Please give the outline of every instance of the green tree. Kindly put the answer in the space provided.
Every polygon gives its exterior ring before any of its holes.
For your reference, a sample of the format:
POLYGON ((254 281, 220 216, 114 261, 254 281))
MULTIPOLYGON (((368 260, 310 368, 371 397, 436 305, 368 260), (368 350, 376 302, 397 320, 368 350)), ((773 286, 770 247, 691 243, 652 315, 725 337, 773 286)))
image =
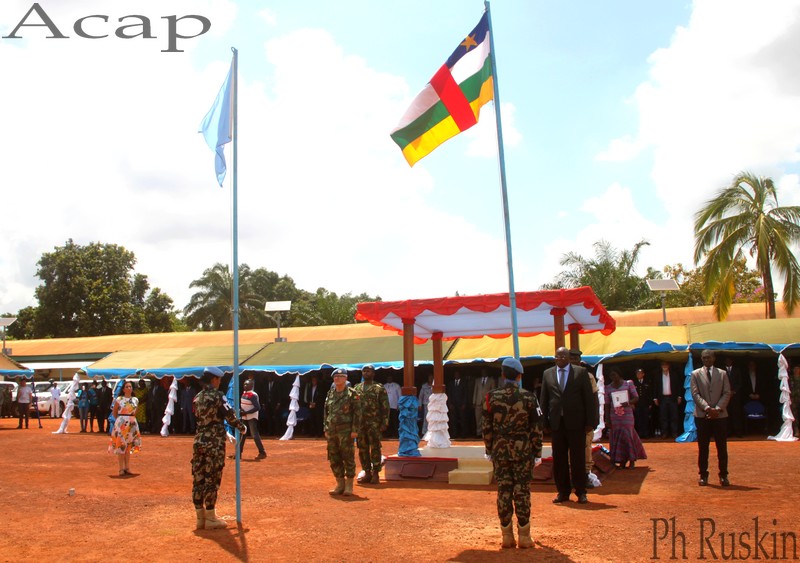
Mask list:
POLYGON ((6 317, 16 317, 17 320, 11 325, 6 328, 6 335, 7 339, 30 339, 35 338, 34 328, 36 311, 35 307, 30 306, 22 309, 15 314, 10 313, 6 313, 1 316, 6 317))
MULTIPOLYGON (((110 334, 125 334, 152 331, 144 320, 143 304, 150 286, 146 276, 132 273, 136 260, 135 255, 121 246, 113 244, 90 243, 84 246, 76 244, 70 238, 63 247, 56 247, 53 252, 43 254, 38 263, 37 275, 44 282, 34 290, 38 303, 34 313, 32 336, 36 338, 90 336, 110 334)), ((167 315, 172 309, 172 300, 158 291, 162 296, 158 303, 167 315)))
POLYGON ((359 302, 372 301, 379 301, 380 297, 372 297, 365 293, 354 296, 350 292, 339 297, 335 292, 331 292, 324 288, 318 288, 310 300, 300 302, 293 312, 293 323, 298 326, 315 326, 349 324, 355 323, 355 317, 356 307, 359 302))
POLYGON ((724 320, 736 295, 737 289, 735 285, 737 262, 746 259, 746 252, 752 257, 763 281, 767 304, 767 318, 776 318, 775 297, 772 268, 784 278, 783 301, 785 309, 791 314, 800 300, 800 267, 791 247, 800 241, 800 206, 779 207, 776 189, 772 179, 743 172, 735 177, 730 185, 724 188, 695 214, 695 262, 701 265, 704 276, 704 291, 707 298, 715 294, 714 310, 718 320, 724 320))
POLYGON ((545 289, 571 288, 589 285, 606 308, 610 310, 634 310, 654 305, 654 298, 646 284, 646 277, 637 276, 634 272, 642 247, 650 244, 643 240, 635 244, 631 250, 617 250, 606 241, 600 240, 594 244, 595 254, 594 258, 587 258, 572 252, 563 255, 559 264, 568 268, 556 276, 554 282, 541 286, 545 289))
MULTIPOLYGON (((184 308, 184 320, 189 328, 211 331, 232 329, 233 291, 233 278, 230 268, 227 264, 218 263, 204 271, 200 279, 190 282, 190 288, 200 289, 191 296, 189 304, 184 308)), ((240 264, 239 269, 239 328, 258 328, 266 325, 266 316, 264 309, 265 298, 252 290, 253 274, 247 264, 240 264)))
MULTIPOLYGON (((666 292, 666 307, 690 307, 713 304, 717 298, 716 292, 710 298, 706 298, 705 291, 705 280, 703 270, 699 268, 689 270, 679 263, 675 265, 668 265, 663 268, 663 272, 653 271, 646 277, 659 279, 663 277, 674 279, 679 284, 679 291, 666 292)), ((736 290, 733 300, 734 303, 765 302, 766 298, 762 281, 758 270, 748 269, 746 261, 743 257, 736 262, 735 268, 734 283, 736 290)))

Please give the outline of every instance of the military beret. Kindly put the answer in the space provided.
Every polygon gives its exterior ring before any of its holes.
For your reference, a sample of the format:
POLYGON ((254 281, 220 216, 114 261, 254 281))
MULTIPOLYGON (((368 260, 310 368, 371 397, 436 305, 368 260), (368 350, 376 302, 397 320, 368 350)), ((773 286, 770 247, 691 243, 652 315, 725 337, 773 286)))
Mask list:
POLYGON ((338 375, 342 375, 347 376, 347 372, 345 369, 341 368, 338 368, 333 371, 332 376, 334 377, 338 375))
POLYGON ((219 377, 219 378, 223 377, 224 373, 218 367, 214 366, 209 366, 204 368, 204 375, 207 374, 213 377, 219 377))
POLYGON ((503 367, 507 367, 512 368, 515 372, 520 374, 524 372, 523 366, 519 360, 512 357, 510 357, 503 360, 502 365, 503 367))

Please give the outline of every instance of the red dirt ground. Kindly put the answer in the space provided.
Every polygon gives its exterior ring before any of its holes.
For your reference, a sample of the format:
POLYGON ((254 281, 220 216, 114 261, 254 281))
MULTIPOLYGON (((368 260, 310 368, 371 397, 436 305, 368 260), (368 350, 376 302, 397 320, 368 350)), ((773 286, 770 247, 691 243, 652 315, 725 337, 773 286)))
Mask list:
MULTIPOLYGON (((235 525, 235 467, 232 461, 226 466, 217 513, 228 516, 231 526, 225 531, 195 531, 190 476, 191 437, 144 437, 143 451, 132 458, 132 477, 118 478, 115 457, 106 453, 107 436, 77 433, 78 421, 72 421, 69 435, 52 435, 60 422, 44 418, 42 430, 34 419, 29 430, 17 430, 15 419, 0 419, 0 496, 2 504, 0 560, 7 561, 467 561, 624 561, 671 560, 673 543, 666 527, 674 517, 677 560, 720 559, 730 554, 732 537, 736 539, 736 559, 783 557, 782 547, 786 542, 788 560, 800 555, 787 532, 800 536, 796 491, 800 462, 800 442, 733 441, 729 444, 731 488, 722 489, 713 478, 708 488, 697 487, 696 444, 646 442, 648 457, 634 469, 619 470, 590 494, 590 504, 553 505, 554 485, 535 484, 532 492, 534 550, 501 550, 493 486, 454 486, 421 482, 383 482, 377 486, 357 486, 354 498, 332 498, 326 493, 333 483, 322 440, 266 441, 268 459, 241 462, 243 524, 235 525), (760 541, 754 536, 757 517, 760 541)), ((397 441, 386 442, 384 454, 396 453, 397 441)), ((248 459, 257 453, 251 441, 244 450, 248 459)), ((712 445, 712 468, 717 463, 712 445)))

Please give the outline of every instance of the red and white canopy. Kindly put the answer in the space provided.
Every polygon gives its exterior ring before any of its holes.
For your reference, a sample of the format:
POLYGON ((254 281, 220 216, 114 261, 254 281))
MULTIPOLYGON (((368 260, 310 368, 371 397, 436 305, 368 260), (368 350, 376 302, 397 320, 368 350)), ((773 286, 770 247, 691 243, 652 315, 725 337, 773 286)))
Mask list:
MULTIPOLYGON (((472 296, 462 296, 389 302, 367 302, 358 304, 356 318, 398 333, 403 334, 403 323, 413 323, 415 341, 422 344, 436 333, 441 333, 443 340, 488 336, 502 338, 513 334, 508 293, 472 296)), ((589 286, 575 288, 516 293, 518 335, 531 336, 539 334, 554 334, 554 316, 564 314, 565 333, 576 327, 579 333, 601 332, 606 335, 612 333, 616 327, 615 322, 589 286)))

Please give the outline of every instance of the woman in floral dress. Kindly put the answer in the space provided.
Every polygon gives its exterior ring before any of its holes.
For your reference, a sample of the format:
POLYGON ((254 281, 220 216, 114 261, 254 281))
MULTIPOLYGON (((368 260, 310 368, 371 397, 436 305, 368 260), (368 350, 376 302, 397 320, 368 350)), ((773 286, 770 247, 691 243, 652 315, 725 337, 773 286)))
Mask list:
POLYGON ((638 396, 635 385, 630 381, 624 380, 618 370, 611 370, 611 382, 605 388, 605 403, 610 412, 611 435, 610 440, 611 460, 622 469, 627 462, 632 469, 635 465, 635 461, 639 459, 646 459, 647 457, 641 441, 634 427, 634 408, 638 400, 638 396), (615 408, 612 402, 612 392, 627 391, 628 399, 615 408))
POLYGON ((141 445, 141 436, 136 417, 136 411, 138 404, 138 399, 133 396, 133 384, 129 381, 125 381, 122 390, 122 394, 114 400, 112 412, 115 422, 111 435, 111 442, 108 449, 109 453, 117 454, 119 465, 119 476, 131 475, 129 464, 131 452, 139 452, 141 445))

